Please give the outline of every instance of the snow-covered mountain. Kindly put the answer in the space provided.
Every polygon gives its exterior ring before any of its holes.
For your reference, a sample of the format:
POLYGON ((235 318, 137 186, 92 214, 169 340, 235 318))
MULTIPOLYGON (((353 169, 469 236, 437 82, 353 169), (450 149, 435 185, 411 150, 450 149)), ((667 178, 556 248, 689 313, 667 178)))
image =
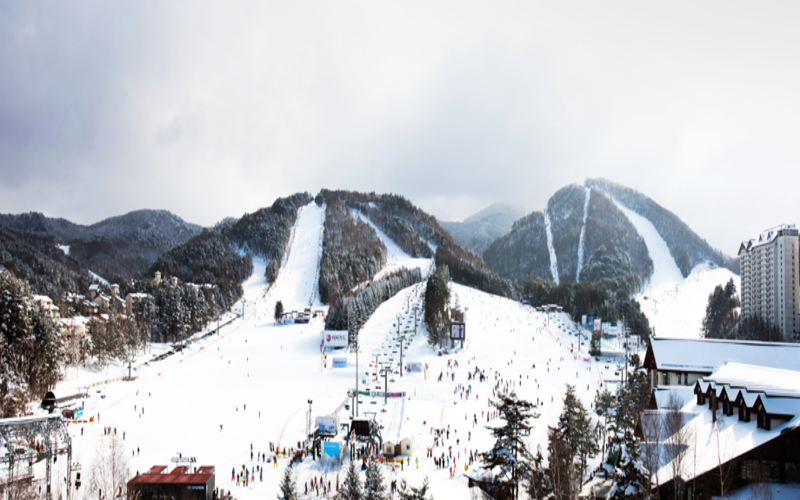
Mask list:
POLYGON ((202 231, 200 226, 188 223, 179 217, 165 210, 137 210, 121 216, 109 218, 88 226, 73 223, 61 218, 50 218, 35 212, 16 215, 0 213, 0 225, 24 235, 28 234, 35 238, 51 238, 54 245, 68 247, 69 256, 83 266, 112 281, 123 281, 143 273, 165 252, 185 242, 202 231))
POLYGON ((721 267, 734 268, 734 260, 709 245, 676 216, 643 194, 603 179, 588 179, 583 186, 572 185, 562 188, 551 197, 544 212, 535 212, 515 222, 509 234, 495 240, 483 254, 484 259, 489 267, 505 277, 520 281, 532 275, 540 276, 556 281, 585 279, 595 271, 593 267, 599 258, 624 253, 629 259, 631 268, 624 272, 631 272, 638 276, 642 284, 649 282, 654 272, 653 258, 641 230, 634 223, 631 216, 641 216, 650 222, 656 235, 665 243, 668 257, 685 278, 695 265, 707 261, 721 267), (546 237, 549 219, 551 237, 546 237))
POLYGON ((518 206, 501 203, 495 203, 460 222, 452 222, 440 221, 441 225, 450 233, 457 242, 466 248, 480 255, 485 251, 494 240, 505 235, 511 230, 513 223, 525 214, 518 206))

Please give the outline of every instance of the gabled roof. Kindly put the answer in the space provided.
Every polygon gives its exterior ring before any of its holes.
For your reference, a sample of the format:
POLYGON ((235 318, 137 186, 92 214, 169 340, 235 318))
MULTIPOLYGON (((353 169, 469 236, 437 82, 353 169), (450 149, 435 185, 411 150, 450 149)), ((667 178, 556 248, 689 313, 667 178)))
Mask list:
POLYGON ((788 370, 796 370, 800 359, 800 344, 709 339, 678 339, 653 337, 645 357, 645 368, 667 371, 677 371, 710 374, 727 363, 737 363, 788 370))

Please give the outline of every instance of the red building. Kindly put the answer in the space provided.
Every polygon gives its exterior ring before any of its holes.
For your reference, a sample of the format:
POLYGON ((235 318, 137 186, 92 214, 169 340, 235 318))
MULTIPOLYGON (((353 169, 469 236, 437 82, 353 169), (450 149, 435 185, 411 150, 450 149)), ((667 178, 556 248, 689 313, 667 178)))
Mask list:
POLYGON ((167 466, 154 466, 147 472, 136 476, 127 483, 128 500, 165 500, 169 499, 184 500, 212 500, 216 499, 215 490, 215 468, 211 466, 202 466, 192 471, 192 467, 182 466, 175 467, 171 472, 167 473, 167 466))

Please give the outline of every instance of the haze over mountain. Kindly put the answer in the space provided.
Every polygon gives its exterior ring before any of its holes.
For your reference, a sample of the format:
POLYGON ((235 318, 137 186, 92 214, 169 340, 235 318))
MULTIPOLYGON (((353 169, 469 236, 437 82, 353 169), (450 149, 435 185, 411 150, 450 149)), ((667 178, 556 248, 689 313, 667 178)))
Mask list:
POLYGON ((509 232, 514 222, 522 217, 524 213, 522 209, 514 205, 503 203, 495 203, 466 218, 461 222, 454 222, 440 221, 441 225, 450 233, 457 242, 466 248, 481 256, 493 241, 509 232))

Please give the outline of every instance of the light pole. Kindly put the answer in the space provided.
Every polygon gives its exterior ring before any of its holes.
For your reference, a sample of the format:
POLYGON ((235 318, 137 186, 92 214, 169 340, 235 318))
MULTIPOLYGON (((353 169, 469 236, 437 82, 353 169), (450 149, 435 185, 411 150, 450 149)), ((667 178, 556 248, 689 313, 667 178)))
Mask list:
POLYGON ((400 375, 402 378, 403 374, 403 351, 404 345, 403 345, 407 337, 403 336, 401 337, 400 338, 400 375))
POLYGON ((359 377, 359 372, 358 353, 359 349, 357 340, 355 345, 356 357, 356 384, 354 398, 354 404, 355 416, 358 417, 358 399, 359 377))
POLYGON ((310 442, 311 436, 311 427, 312 405, 312 400, 310 399, 308 400, 309 408, 307 416, 307 434, 309 442, 310 442))
POLYGON ((384 387, 385 401, 385 405, 389 404, 388 403, 388 375, 391 370, 391 366, 386 366, 382 367, 382 373, 384 377, 384 387))

